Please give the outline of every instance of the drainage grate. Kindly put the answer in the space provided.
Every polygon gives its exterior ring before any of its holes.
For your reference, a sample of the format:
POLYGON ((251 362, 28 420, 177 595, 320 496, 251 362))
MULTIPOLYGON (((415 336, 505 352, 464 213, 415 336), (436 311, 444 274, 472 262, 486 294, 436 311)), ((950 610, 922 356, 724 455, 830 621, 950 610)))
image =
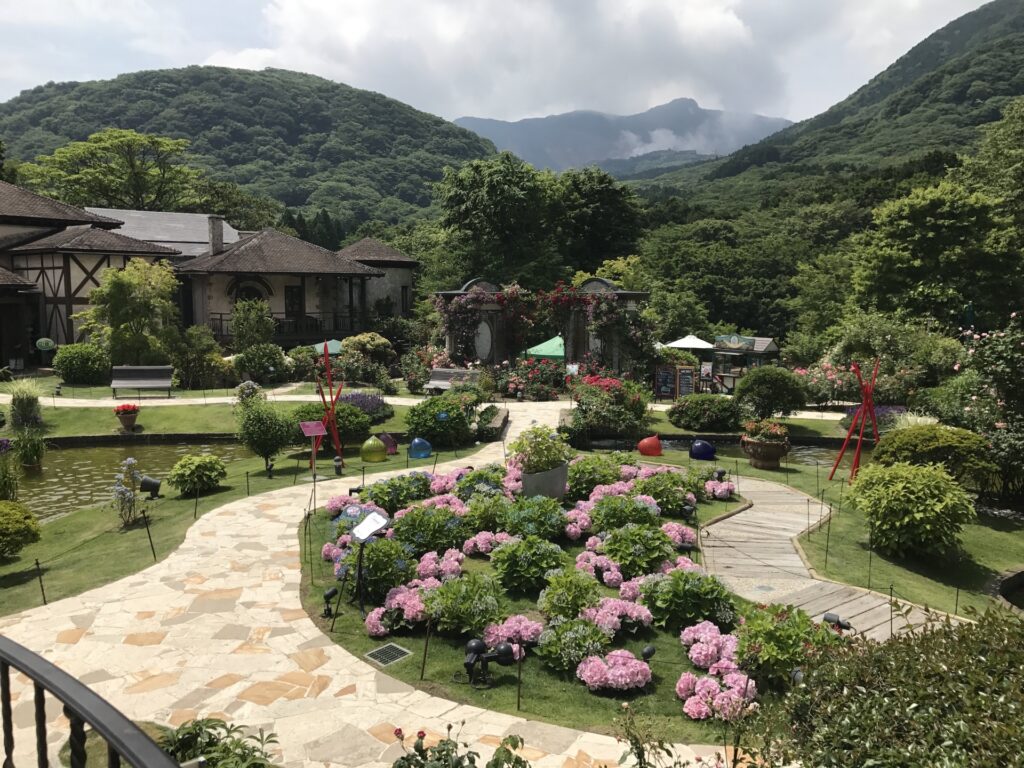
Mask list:
POLYGON ((396 662, 410 655, 411 652, 393 643, 387 643, 366 654, 365 656, 381 666, 387 666, 396 662))

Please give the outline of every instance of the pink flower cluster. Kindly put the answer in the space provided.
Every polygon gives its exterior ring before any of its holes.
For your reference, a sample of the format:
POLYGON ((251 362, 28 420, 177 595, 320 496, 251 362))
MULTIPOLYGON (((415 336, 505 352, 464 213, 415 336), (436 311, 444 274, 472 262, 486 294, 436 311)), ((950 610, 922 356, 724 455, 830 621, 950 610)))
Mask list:
POLYGON ((430 486, 431 493, 436 494, 443 494, 451 492, 461 478, 472 469, 467 467, 454 470, 448 473, 433 476, 430 486))
POLYGON ((407 623, 415 623, 426 620, 426 614, 421 592, 418 587, 400 586, 390 590, 386 597, 383 608, 387 611, 394 611, 401 615, 401 619, 407 623))
POLYGON ((390 631, 384 626, 383 621, 385 610, 383 607, 378 607, 368 613, 364 622, 368 634, 372 637, 386 637, 390 631))
POLYGON ((577 508, 570 510, 566 513, 567 524, 565 528, 566 535, 570 540, 575 541, 579 539, 583 534, 591 529, 592 523, 591 516, 577 505, 577 508))
POLYGON ((603 541, 598 535, 588 537, 585 543, 586 550, 593 552, 597 552, 603 543, 603 541))
POLYGON ((624 481, 634 480, 640 471, 640 468, 634 465, 622 464, 624 465, 620 465, 620 479, 624 481))
POLYGON ((635 657, 631 652, 621 649, 610 652, 606 657, 592 656, 586 658, 577 666, 576 675, 592 691, 603 689, 628 690, 645 687, 651 680, 651 670, 647 663, 635 657))
POLYGON ((728 481, 717 481, 712 479, 707 481, 704 486, 705 493, 710 498, 721 500, 727 500, 732 496, 736 489, 735 483, 728 481))
POLYGON ((585 609, 580 614, 581 618, 587 619, 606 631, 613 634, 623 629, 632 632, 641 627, 649 627, 653 619, 651 612, 645 607, 634 602, 613 598, 602 598, 597 606, 585 609))
POLYGON ((634 602, 638 600, 640 596, 640 587, 644 580, 648 576, 640 576, 621 583, 619 587, 619 595, 621 599, 634 602))
POLYGON ((459 577, 462 573, 461 564, 464 558, 464 554, 456 549, 449 549, 440 557, 437 552, 428 552, 422 556, 417 567, 417 575, 421 578, 434 578, 442 580, 446 580, 459 577))
POLYGON ((655 467, 642 467, 637 474, 637 479, 645 479, 652 476, 660 474, 675 472, 676 470, 666 466, 659 466, 655 467))
POLYGON ((733 634, 722 634, 716 625, 706 620, 696 625, 684 629, 680 636, 681 643, 689 649, 688 655, 692 663, 699 668, 706 669, 714 676, 738 670, 735 660, 738 640, 733 634))
POLYGON ((670 521, 665 523, 661 526, 661 530, 669 537, 675 547, 679 548, 685 545, 692 545, 696 544, 696 532, 692 529, 680 523, 670 521))
POLYGON ((511 496, 522 491, 522 469, 520 461, 517 457, 511 457, 506 464, 506 474, 502 484, 507 496, 511 496))
POLYGON ((606 556, 588 550, 577 555, 575 562, 575 568, 598 578, 607 586, 614 588, 619 587, 623 580, 619 565, 606 556))
POLYGON ((589 501, 594 503, 607 496, 623 496, 629 494, 633 489, 634 485, 633 481, 620 481, 610 484, 598 485, 593 488, 589 496, 589 501))
POLYGON ((470 556, 476 554, 489 554, 499 545, 513 541, 519 541, 518 537, 513 536, 505 532, 494 533, 489 531, 481 531, 465 541, 462 546, 462 551, 465 555, 470 556))
POLYGON ((332 519, 338 516, 344 508, 351 505, 373 506, 360 501, 357 497, 346 495, 339 495, 329 498, 325 506, 327 512, 332 519))
POLYGON ((683 629, 680 638, 682 644, 689 647, 689 657, 696 666, 710 670, 708 676, 699 676, 692 672, 685 672, 676 683, 676 695, 684 701, 683 712, 692 719, 707 719, 713 715, 724 720, 732 720, 742 714, 745 705, 753 701, 757 694, 756 683, 746 675, 739 672, 734 660, 737 646, 737 638, 730 634, 722 634, 718 627, 711 622, 706 621, 683 629))
POLYGON ((536 643, 543 630, 543 624, 520 614, 515 614, 499 624, 490 624, 485 628, 482 639, 489 648, 493 648, 502 642, 512 643, 515 659, 519 661, 525 654, 524 645, 536 643))
POLYGON ((322 557, 325 562, 337 562, 347 548, 351 545, 352 537, 350 534, 342 534, 335 543, 328 542, 323 545, 321 553, 322 557))
POLYGON ((444 494, 429 498, 421 502, 422 507, 435 508, 443 508, 448 509, 458 516, 463 516, 467 513, 468 509, 465 503, 455 495, 451 494, 444 494))
POLYGON ((670 561, 664 561, 661 566, 660 573, 667 574, 677 570, 703 572, 702 567, 692 561, 689 557, 683 556, 677 556, 674 562, 670 561))

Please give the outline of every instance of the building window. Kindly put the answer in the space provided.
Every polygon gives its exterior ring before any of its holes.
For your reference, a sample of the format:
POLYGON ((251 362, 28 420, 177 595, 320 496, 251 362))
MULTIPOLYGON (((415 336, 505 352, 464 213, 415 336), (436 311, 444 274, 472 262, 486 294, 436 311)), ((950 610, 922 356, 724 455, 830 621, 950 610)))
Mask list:
POLYGON ((409 286, 401 286, 401 311, 404 316, 409 313, 411 309, 410 300, 410 290, 409 286))

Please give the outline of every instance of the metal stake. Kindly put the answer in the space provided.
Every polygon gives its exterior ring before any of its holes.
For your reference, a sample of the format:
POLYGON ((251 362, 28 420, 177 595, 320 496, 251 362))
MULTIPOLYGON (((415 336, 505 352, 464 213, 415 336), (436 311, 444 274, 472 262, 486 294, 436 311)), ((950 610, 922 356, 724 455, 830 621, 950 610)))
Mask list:
POLYGON ((892 582, 889 587, 890 603, 890 639, 893 635, 893 628, 894 598, 893 594, 894 590, 892 582))
POLYGON ((246 478, 246 496, 248 497, 250 494, 250 480, 249 475, 251 474, 247 470, 245 474, 246 478))
POLYGON ((420 680, 422 681, 425 676, 425 669, 429 647, 429 643, 431 632, 431 623, 428 617, 426 635, 424 645, 423 655, 421 665, 420 680))
POLYGON ((197 519, 198 506, 199 500, 199 495, 200 491, 199 486, 197 483, 195 500, 194 507, 194 511, 193 520, 197 519))
POLYGON ((44 587, 43 580, 43 576, 40 563, 37 557, 35 560, 35 565, 40 588, 42 596, 43 604, 47 606, 47 600, 44 587))
POLYGON ((145 509, 143 509, 142 514, 151 550, 153 557, 155 563, 157 559, 151 534, 147 515, 145 509))
POLYGON ((518 661, 517 682, 517 711, 521 711, 521 700, 522 678, 522 672, 523 660, 525 656, 525 650, 521 648, 521 655, 518 661))
POLYGON ((826 542, 825 553, 824 568, 827 574, 828 559, 829 555, 830 532, 832 515, 831 516, 831 512, 829 516, 826 523, 826 542))

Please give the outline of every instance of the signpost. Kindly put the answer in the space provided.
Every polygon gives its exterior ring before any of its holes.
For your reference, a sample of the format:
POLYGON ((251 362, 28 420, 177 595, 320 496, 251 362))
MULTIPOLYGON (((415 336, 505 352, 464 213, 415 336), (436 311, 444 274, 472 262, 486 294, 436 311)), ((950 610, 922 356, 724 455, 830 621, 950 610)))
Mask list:
POLYGON ((676 397, 680 398, 695 392, 695 369, 691 366, 678 366, 676 369, 677 385, 676 390, 676 397))
POLYGON ((316 510, 316 485, 317 477, 315 460, 319 441, 327 434, 326 429, 323 423, 319 421, 314 421, 310 422, 300 422, 300 428, 304 436, 311 438, 311 454, 310 461, 311 475, 313 484, 312 499, 312 509, 316 510))
POLYGON ((676 390, 677 384, 675 366, 658 366, 655 371, 654 390, 656 398, 674 400, 676 397, 676 390))
POLYGON ((370 538, 388 525, 390 521, 387 516, 377 512, 371 512, 352 529, 353 540, 359 544, 359 551, 357 557, 357 573, 353 600, 358 599, 359 608, 364 620, 366 616, 364 596, 365 588, 363 576, 363 557, 365 544, 370 538))

